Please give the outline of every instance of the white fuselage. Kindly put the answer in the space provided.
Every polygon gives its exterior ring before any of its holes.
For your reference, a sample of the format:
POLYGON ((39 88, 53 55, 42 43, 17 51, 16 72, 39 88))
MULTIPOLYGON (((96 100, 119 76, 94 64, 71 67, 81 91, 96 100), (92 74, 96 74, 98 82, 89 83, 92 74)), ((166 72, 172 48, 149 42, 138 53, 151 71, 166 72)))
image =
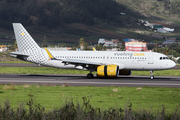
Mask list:
MULTIPOLYGON (((172 68, 175 66, 175 62, 169 59, 168 58, 166 55, 160 53, 152 52, 139 52, 121 51, 50 51, 53 56, 57 59, 62 60, 68 59, 68 60, 92 62, 96 62, 104 64, 112 64, 117 65, 121 68, 119 69, 136 70, 163 70, 172 68)), ((61 68, 74 68, 78 65, 74 65, 68 64, 66 65, 60 61, 58 61, 50 60, 51 66, 61 68)), ((46 56, 48 60, 49 59, 48 55, 44 49, 43 51, 46 56)))

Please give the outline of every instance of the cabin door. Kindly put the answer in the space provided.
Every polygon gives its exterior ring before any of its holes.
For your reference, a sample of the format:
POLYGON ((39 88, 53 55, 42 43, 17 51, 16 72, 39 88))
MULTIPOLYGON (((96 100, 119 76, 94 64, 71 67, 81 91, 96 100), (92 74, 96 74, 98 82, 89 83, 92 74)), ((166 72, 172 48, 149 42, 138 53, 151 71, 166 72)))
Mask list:
POLYGON ((151 52, 148 56, 148 64, 154 64, 154 54, 152 53, 151 52))

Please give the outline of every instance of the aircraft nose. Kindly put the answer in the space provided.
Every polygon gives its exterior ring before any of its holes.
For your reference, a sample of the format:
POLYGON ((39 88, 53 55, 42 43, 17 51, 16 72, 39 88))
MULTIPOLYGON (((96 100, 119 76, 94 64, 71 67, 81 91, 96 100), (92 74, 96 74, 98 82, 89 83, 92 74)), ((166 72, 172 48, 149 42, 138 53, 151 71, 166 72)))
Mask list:
POLYGON ((170 65, 172 68, 176 66, 176 63, 173 61, 172 60, 170 65))

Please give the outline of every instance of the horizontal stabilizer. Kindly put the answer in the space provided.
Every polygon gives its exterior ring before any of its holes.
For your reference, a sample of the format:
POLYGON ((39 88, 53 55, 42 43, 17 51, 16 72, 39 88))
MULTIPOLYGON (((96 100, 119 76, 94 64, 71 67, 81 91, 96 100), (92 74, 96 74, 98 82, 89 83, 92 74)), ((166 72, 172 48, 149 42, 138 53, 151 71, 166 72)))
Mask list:
POLYGON ((12 52, 8 54, 11 55, 15 55, 22 56, 29 57, 29 55, 20 53, 21 52, 12 52))

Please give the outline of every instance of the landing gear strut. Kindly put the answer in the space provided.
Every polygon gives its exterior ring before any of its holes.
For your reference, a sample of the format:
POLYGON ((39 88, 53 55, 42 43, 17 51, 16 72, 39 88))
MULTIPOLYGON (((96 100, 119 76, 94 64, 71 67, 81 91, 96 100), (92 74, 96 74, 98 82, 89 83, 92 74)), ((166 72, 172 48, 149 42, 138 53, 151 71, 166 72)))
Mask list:
POLYGON ((151 80, 154 79, 153 71, 150 71, 150 78, 151 80))
POLYGON ((87 78, 90 79, 94 77, 95 76, 91 73, 95 70, 90 69, 90 73, 88 75, 87 73, 87 78))

